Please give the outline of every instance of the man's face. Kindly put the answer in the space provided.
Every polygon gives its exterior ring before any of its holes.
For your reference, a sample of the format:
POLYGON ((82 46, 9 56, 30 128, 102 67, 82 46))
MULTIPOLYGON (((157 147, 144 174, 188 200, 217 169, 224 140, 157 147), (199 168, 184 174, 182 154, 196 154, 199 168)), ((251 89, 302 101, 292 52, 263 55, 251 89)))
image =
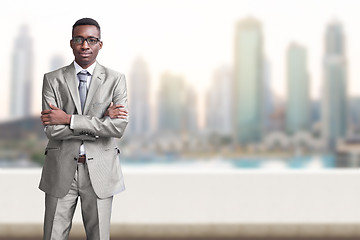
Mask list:
MULTIPOLYGON (((86 41, 85 40, 82 44, 76 43, 73 41, 75 40, 70 40, 70 45, 73 50, 73 53, 75 57, 75 60, 82 68, 86 69, 87 68, 95 62, 99 51, 102 47, 103 43, 100 41, 95 44, 96 45, 91 45, 86 41)), ((100 38, 100 34, 98 28, 97 30, 96 26, 90 25, 81 25, 75 27, 73 33, 73 38, 80 37, 86 39, 91 37, 96 38, 100 38)))

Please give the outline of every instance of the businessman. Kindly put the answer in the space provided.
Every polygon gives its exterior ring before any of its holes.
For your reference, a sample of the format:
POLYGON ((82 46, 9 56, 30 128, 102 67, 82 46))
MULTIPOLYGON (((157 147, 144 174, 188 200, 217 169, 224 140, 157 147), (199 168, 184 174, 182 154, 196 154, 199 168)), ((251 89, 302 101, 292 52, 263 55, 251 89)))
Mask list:
POLYGON ((125 189, 119 158, 120 151, 114 138, 122 138, 128 121, 126 80, 124 75, 101 65, 95 60, 103 44, 99 24, 91 18, 84 18, 75 22, 72 29, 72 37, 70 43, 75 59, 70 65, 44 75, 42 97, 42 106, 41 119, 45 127, 45 132, 49 140, 45 151, 46 155, 39 187, 45 194, 44 239, 62 240, 68 238, 77 201, 80 196, 83 221, 88 240, 104 240, 110 238, 110 219, 113 196, 125 189))

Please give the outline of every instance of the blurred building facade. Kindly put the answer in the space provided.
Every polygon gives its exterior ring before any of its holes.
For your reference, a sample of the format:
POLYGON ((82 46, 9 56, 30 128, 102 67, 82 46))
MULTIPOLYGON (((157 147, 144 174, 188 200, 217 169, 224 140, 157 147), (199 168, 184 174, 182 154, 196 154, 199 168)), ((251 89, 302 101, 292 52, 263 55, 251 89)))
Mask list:
POLYGON ((348 115, 347 94, 347 67, 345 43, 345 38, 342 24, 336 21, 328 25, 325 36, 324 74, 322 115, 323 137, 326 142, 327 147, 331 150, 335 149, 337 141, 346 136, 348 115))
POLYGON ((198 112, 199 114, 198 107, 198 98, 195 90, 192 86, 188 85, 186 87, 186 92, 184 108, 185 120, 185 130, 190 133, 194 134, 198 133, 199 129, 198 122, 198 112))
POLYGON ((129 83, 129 129, 128 129, 131 135, 139 136, 140 135, 147 135, 150 131, 150 126, 152 114, 150 114, 150 83, 150 75, 149 71, 148 66, 144 59, 140 57, 138 57, 133 64, 128 83, 129 83))
POLYGON ((292 134, 296 133, 300 131, 308 131, 310 128, 310 110, 309 81, 309 77, 307 69, 307 54, 305 48, 297 44, 293 43, 288 47, 286 63, 287 63, 287 93, 286 116, 286 129, 287 133, 292 134))
POLYGON ((52 56, 52 57, 50 61, 50 71, 53 71, 65 66, 66 65, 64 57, 60 55, 56 55, 52 56))
POLYGON ((10 112, 11 118, 17 119, 24 118, 30 116, 32 107, 32 99, 33 71, 33 62, 34 58, 33 53, 33 41, 30 34, 29 26, 23 25, 20 29, 18 37, 14 40, 14 47, 12 57, 11 85, 11 91, 10 112))
POLYGON ((177 134, 181 133, 185 130, 186 122, 185 112, 184 110, 186 98, 186 87, 185 82, 183 77, 167 72, 161 76, 160 83, 158 99, 158 122, 157 127, 158 133, 173 133, 177 134))
POLYGON ((275 102, 274 95, 271 88, 271 66, 270 62, 266 59, 264 59, 263 67, 264 75, 264 80, 263 97, 264 95, 263 102, 264 106, 263 111, 264 111, 263 115, 264 119, 264 133, 266 134, 274 130, 279 123, 273 120, 275 120, 272 116, 275 110, 275 102))
POLYGON ((263 132, 263 87, 264 89, 263 63, 264 59, 263 54, 263 36, 261 23, 257 20, 252 18, 248 18, 241 21, 236 25, 235 34, 235 47, 234 76, 233 92, 234 100, 234 139, 236 143, 241 144, 257 143, 261 141, 263 132))
POLYGON ((215 70, 210 86, 206 94, 205 115, 206 113, 206 130, 210 132, 225 135, 230 135, 232 131, 232 101, 232 92, 233 74, 233 70, 228 66, 223 66, 215 70))

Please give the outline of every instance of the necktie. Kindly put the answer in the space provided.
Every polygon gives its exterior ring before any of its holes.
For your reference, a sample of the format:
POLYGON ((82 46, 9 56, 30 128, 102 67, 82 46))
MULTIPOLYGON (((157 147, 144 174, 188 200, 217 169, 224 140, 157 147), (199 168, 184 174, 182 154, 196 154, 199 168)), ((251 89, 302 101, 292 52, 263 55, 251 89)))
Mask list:
POLYGON ((81 106, 82 112, 84 111, 84 107, 87 93, 87 76, 89 75, 88 71, 84 70, 77 74, 80 81, 79 87, 79 91, 81 106))

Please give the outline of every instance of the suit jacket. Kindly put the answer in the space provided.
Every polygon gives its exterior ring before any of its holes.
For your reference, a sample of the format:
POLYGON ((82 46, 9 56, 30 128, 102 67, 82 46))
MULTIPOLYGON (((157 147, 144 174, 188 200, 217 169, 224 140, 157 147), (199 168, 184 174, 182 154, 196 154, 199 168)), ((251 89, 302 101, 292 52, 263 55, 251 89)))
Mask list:
POLYGON ((127 111, 127 93, 125 75, 104 67, 97 63, 93 73, 84 108, 84 114, 81 114, 81 109, 79 93, 74 64, 70 65, 44 75, 42 97, 42 109, 50 109, 48 102, 61 109, 68 114, 72 114, 72 130, 69 125, 47 125, 45 132, 49 140, 45 152, 46 155, 41 178, 39 188, 48 194, 60 198, 65 196, 69 191, 76 169, 80 145, 84 143, 87 159, 87 163, 92 186, 96 194, 100 198, 106 198, 125 190, 122 171, 119 160, 120 151, 113 138, 121 138, 128 123, 128 119, 112 119, 104 114, 111 102, 124 105, 127 111))

